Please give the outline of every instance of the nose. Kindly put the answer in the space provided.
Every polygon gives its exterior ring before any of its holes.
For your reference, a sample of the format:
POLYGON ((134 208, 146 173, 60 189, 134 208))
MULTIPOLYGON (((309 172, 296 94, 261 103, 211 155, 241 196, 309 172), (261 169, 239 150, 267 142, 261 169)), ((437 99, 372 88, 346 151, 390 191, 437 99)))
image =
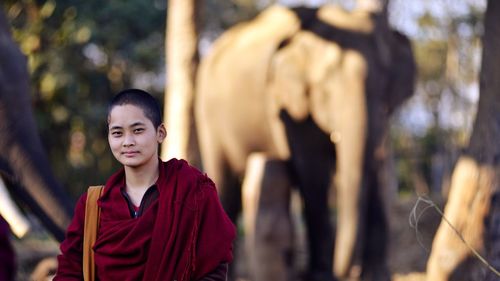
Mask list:
POLYGON ((125 137, 123 142, 123 146, 125 147, 129 147, 135 145, 135 141, 133 135, 131 134, 125 134, 125 137))

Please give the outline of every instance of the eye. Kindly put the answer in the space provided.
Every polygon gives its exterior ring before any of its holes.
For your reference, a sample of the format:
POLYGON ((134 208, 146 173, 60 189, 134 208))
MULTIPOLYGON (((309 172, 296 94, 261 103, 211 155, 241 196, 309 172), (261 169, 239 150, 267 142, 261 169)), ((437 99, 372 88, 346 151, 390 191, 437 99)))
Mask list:
POLYGON ((118 137, 122 136, 122 132, 118 131, 115 131, 111 132, 111 135, 114 137, 118 137))
POLYGON ((136 128, 135 130, 134 128, 134 133, 139 134, 137 133, 142 133, 144 130, 144 128, 136 128))

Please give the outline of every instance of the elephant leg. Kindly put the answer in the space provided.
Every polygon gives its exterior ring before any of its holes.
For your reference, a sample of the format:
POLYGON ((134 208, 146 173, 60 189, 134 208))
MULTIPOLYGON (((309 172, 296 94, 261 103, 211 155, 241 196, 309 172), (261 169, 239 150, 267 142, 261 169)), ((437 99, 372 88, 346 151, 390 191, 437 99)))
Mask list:
POLYGON ((224 209, 232 222, 236 225, 238 216, 241 210, 241 190, 240 183, 236 176, 230 171, 227 165, 220 159, 221 162, 217 164, 215 171, 207 167, 206 172, 213 180, 216 185, 221 203, 224 209))
POLYGON ((225 170, 224 177, 222 183, 218 186, 221 203, 229 217, 236 226, 237 220, 242 207, 241 196, 241 186, 240 182, 235 175, 234 175, 227 170, 225 170))
POLYGON ((248 157, 246 173, 243 183, 243 220, 245 232, 245 248, 249 272, 253 281, 282 281, 291 280, 292 226, 290 214, 290 188, 291 184, 286 162, 280 160, 270 159, 263 153, 254 153, 248 157))
MULTIPOLYGON (((240 183, 236 175, 230 170, 219 139, 214 129, 206 121, 204 116, 197 115, 198 131, 200 152, 203 163, 203 169, 214 182, 216 186, 221 203, 228 216, 236 226, 238 217, 241 208, 241 188, 240 183)), ((228 280, 236 280, 236 268, 239 267, 240 261, 238 260, 239 240, 237 239, 234 244, 233 251, 235 259, 229 268, 228 275, 228 280)))
MULTIPOLYGON (((234 175, 230 173, 228 169, 225 168, 222 182, 216 187, 220 190, 219 195, 221 203, 229 218, 230 218, 234 225, 238 226, 238 217, 240 213, 242 204, 241 195, 241 186, 239 181, 234 175)), ((238 257, 242 243, 240 239, 236 239, 233 245, 233 251, 235 258, 234 262, 229 266, 228 277, 228 281, 238 280, 237 275, 239 274, 242 262, 242 260, 238 257)))
MULTIPOLYGON (((214 172, 209 172, 213 170, 207 167, 206 172, 214 181, 216 185, 221 203, 229 218, 230 218, 234 225, 238 226, 238 216, 241 210, 241 187, 239 182, 236 177, 232 174, 224 163, 221 163, 213 167, 218 169, 214 172), (212 174, 221 176, 211 177, 212 174)), ((229 267, 227 280, 232 281, 239 279, 237 277, 240 272, 241 266, 243 262, 240 258, 239 252, 241 247, 242 247, 240 239, 236 239, 233 245, 233 253, 235 258, 233 262, 229 267)))
POLYGON ((364 281, 388 281, 391 279, 387 263, 387 231, 388 225, 383 195, 381 192, 381 183, 379 177, 380 169, 382 169, 384 164, 378 161, 374 161, 372 168, 368 167, 365 173, 366 183, 366 191, 363 197, 362 202, 363 206, 366 206, 364 224, 362 232, 364 237, 362 257, 362 268, 361 279, 364 281))
POLYGON ((214 122, 207 124, 205 115, 199 114, 197 116, 198 130, 200 153, 203 160, 203 169, 214 182, 216 186, 222 204, 226 212, 232 221, 236 223, 237 217, 241 209, 241 189, 239 180, 237 176, 230 168, 227 161, 223 147, 220 138, 222 137, 217 135, 217 130, 212 125, 214 122))
MULTIPOLYGON (((371 281, 386 281, 390 280, 390 275, 387 263, 388 228, 387 207, 387 197, 389 193, 389 173, 394 171, 388 171, 389 167, 389 147, 385 139, 387 136, 387 130, 385 126, 383 127, 372 125, 371 128, 377 128, 378 130, 371 133, 366 150, 365 169, 364 177, 366 184, 366 189, 362 201, 362 205, 366 207, 365 215, 366 213, 365 224, 363 234, 365 240, 364 244, 362 260, 362 280, 371 281)), ((383 124, 388 123, 383 121, 383 116, 379 114, 378 120, 383 124)))
POLYGON ((308 174, 302 173, 301 180, 300 189, 304 205, 304 215, 307 228, 309 255, 309 275, 307 280, 333 280, 332 269, 333 249, 333 235, 330 217, 330 213, 328 205, 329 175, 320 175, 312 173, 308 174))
POLYGON ((290 147, 291 155, 291 165, 296 178, 301 196, 303 200, 303 210, 307 233, 308 250, 309 256, 308 275, 306 280, 311 281, 318 280, 333 280, 332 267, 333 251, 333 235, 330 212, 328 204, 329 189, 335 160, 335 150, 327 135, 318 128, 311 118, 307 118, 304 122, 295 122, 288 114, 282 114, 281 118, 284 122, 290 147))

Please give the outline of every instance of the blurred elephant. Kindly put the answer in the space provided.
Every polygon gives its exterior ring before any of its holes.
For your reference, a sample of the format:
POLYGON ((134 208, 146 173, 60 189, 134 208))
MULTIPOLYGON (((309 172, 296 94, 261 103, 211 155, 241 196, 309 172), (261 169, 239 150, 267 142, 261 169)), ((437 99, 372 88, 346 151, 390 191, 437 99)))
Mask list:
POLYGON ((415 65, 410 43, 406 37, 389 29, 386 18, 364 12, 346 12, 335 6, 326 5, 318 9, 271 7, 250 22, 239 24, 223 34, 214 44, 211 51, 201 62, 198 72, 195 111, 203 165, 218 186, 222 203, 234 222, 241 207, 240 183, 245 174, 247 159, 252 153, 265 153, 269 158, 287 161, 290 178, 299 188, 303 201, 308 240, 309 259, 307 280, 334 280, 332 270, 338 278, 357 275, 366 280, 391 280, 386 265, 387 224, 383 190, 386 179, 383 168, 386 160, 386 142, 389 118, 392 112, 413 93, 415 65), (335 245, 330 221, 328 201, 330 184, 335 186, 337 211, 335 245), (352 267, 356 263, 362 267, 352 267))
POLYGON ((6 182, 10 192, 25 206, 29 207, 51 233, 61 242, 64 237, 66 228, 71 219, 73 211, 72 202, 54 177, 38 133, 36 123, 31 109, 32 105, 29 92, 29 78, 26 59, 12 39, 7 21, 4 14, 0 11, 0 175, 6 182))

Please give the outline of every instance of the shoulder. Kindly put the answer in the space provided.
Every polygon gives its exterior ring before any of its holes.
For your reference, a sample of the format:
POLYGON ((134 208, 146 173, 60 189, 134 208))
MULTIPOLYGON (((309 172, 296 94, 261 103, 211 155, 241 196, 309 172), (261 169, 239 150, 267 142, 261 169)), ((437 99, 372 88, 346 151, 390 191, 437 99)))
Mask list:
POLYGON ((167 162, 165 166, 170 166, 166 169, 171 169, 175 175, 177 188, 181 188, 191 195, 197 195, 198 200, 206 198, 208 194, 215 193, 216 195, 216 188, 214 182, 210 179, 206 173, 204 173, 197 168, 191 165, 185 160, 172 159, 167 162))
POLYGON ((213 181, 208 177, 206 173, 204 173, 197 168, 189 164, 186 160, 182 159, 177 159, 173 158, 164 164, 169 168, 166 169, 174 169, 178 176, 184 179, 188 179, 192 184, 201 185, 210 185, 214 186, 213 181))
POLYGON ((174 169, 180 172, 186 172, 197 173, 201 174, 201 171, 187 162, 186 160, 182 159, 173 158, 165 162, 163 162, 164 165, 171 169, 173 168, 174 169))
POLYGON ((94 197, 92 198, 98 199, 102 191, 95 188, 95 187, 104 188, 104 186, 91 186, 84 192, 81 195, 77 200, 75 208, 78 209, 85 209, 86 204, 89 197, 94 197))
POLYGON ((78 209, 82 208, 85 209, 87 199, 88 191, 84 191, 86 192, 82 193, 78 200, 77 200, 75 208, 78 209))
POLYGON ((85 214, 86 205, 88 192, 86 191, 82 193, 76 202, 74 210, 74 217, 77 218, 83 218, 85 214))

